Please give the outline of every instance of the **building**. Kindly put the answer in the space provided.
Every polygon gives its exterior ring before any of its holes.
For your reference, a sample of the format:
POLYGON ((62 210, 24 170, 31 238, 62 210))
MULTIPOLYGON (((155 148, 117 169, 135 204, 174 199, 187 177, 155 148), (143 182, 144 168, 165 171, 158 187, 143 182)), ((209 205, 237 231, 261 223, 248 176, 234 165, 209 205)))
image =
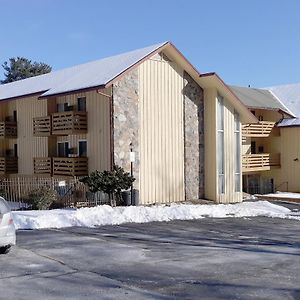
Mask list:
POLYGON ((121 166, 126 170, 130 170, 129 148, 135 152, 134 175, 136 179, 134 188, 139 190, 141 204, 164 203, 205 198, 222 203, 237 202, 242 201, 241 140, 241 123, 256 123, 257 119, 222 80, 214 73, 200 74, 186 58, 169 42, 160 44, 43 75, 22 80, 0 86, 0 173, 4 176, 83 176, 92 171, 110 169, 114 163, 121 166))
POLYGON ((300 156, 300 123, 298 118, 300 110, 300 85, 292 85, 273 87, 265 89, 258 89, 232 86, 231 88, 234 92, 259 120, 259 123, 253 124, 243 124, 242 132, 243 136, 242 166, 243 172, 243 190, 251 194, 260 193, 269 193, 275 190, 295 192, 300 192, 300 183, 298 179, 300 172, 300 163, 298 163, 300 156))

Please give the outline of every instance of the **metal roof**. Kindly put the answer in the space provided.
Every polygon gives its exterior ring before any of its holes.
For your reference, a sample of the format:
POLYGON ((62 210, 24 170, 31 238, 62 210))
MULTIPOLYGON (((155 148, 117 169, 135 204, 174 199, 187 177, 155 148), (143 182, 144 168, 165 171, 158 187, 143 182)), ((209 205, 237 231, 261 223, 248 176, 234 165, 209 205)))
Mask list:
POLYGON ((295 115, 272 93, 272 92, 266 89, 251 88, 234 86, 229 86, 236 95, 246 106, 250 108, 271 109, 278 109, 283 111, 291 115, 295 115))
POLYGON ((299 83, 297 84, 292 84, 284 85, 269 87, 268 89, 272 91, 290 110, 292 110, 297 117, 300 117, 300 85, 299 83))
POLYGON ((300 118, 294 118, 292 119, 282 119, 277 125, 277 127, 287 127, 300 126, 300 118))
POLYGON ((25 79, 2 85, 0 85, 0 101, 7 99, 43 92, 42 96, 49 96, 73 91, 105 85, 132 66, 134 65, 155 51, 168 43, 167 41, 144 48, 121 54, 79 65, 42 75, 25 79))

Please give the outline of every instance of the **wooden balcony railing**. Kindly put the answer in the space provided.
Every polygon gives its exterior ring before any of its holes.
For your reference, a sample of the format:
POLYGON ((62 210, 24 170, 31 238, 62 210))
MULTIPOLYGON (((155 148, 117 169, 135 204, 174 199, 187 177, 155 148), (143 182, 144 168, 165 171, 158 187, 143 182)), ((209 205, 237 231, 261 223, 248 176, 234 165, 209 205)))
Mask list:
POLYGON ((49 157, 41 157, 37 158, 34 158, 34 174, 52 175, 52 159, 49 157))
POLYGON ((4 122, 0 122, 0 138, 17 138, 17 122, 5 121, 4 122))
POLYGON ((55 135, 64 135, 73 134, 86 133, 87 131, 87 113, 82 111, 78 112, 74 111, 70 111, 66 112, 62 112, 54 113, 52 115, 52 134, 55 135))
POLYGON ((7 174, 14 174, 18 173, 18 158, 16 157, 0 157, 0 174, 4 175, 7 174))
POLYGON ((280 167, 280 154, 275 154, 263 153, 261 154, 251 154, 243 155, 242 160, 242 170, 243 172, 247 172, 264 171, 269 170, 273 167, 280 167))
POLYGON ((84 176, 88 174, 88 158, 84 157, 74 157, 70 158, 58 157, 54 157, 53 160, 52 169, 53 167, 53 175, 68 176, 84 176))
POLYGON ((268 137, 270 134, 275 124, 275 122, 263 121, 258 122, 260 123, 243 124, 242 127, 242 135, 246 137, 268 137))
POLYGON ((44 117, 39 117, 33 118, 33 135, 36 136, 50 136, 51 132, 51 118, 50 116, 46 116, 44 117))
POLYGON ((88 158, 84 157, 57 157, 53 158, 49 157, 41 157, 37 158, 34 158, 34 173, 42 175, 67 176, 84 176, 88 174, 88 158))

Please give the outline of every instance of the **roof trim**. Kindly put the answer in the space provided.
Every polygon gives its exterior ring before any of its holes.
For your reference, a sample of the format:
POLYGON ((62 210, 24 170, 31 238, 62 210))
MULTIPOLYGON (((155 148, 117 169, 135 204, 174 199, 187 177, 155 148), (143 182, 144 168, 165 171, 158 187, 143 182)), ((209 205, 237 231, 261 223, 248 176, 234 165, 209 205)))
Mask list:
POLYGON ((113 84, 116 81, 132 70, 132 69, 136 67, 142 63, 155 54, 159 52, 165 48, 171 42, 166 42, 159 47, 155 49, 141 59, 130 66, 108 81, 105 85, 104 87, 106 88, 113 84))
POLYGON ((226 93, 226 91, 229 95, 229 99, 230 98, 234 101, 231 101, 233 105, 238 107, 240 113, 242 113, 245 117, 245 121, 242 123, 258 123, 259 121, 250 111, 246 105, 240 100, 232 90, 220 77, 217 73, 213 72, 208 72, 210 73, 205 73, 201 75, 200 74, 200 78, 213 78, 217 81, 214 87, 218 89, 217 84, 220 84, 220 88, 226 93))
POLYGON ((0 100, 0 103, 3 103, 11 101, 20 99, 21 98, 25 98, 34 96, 41 95, 48 90, 44 90, 42 91, 41 91, 33 93, 26 94, 18 96, 7 98, 0 100))
POLYGON ((101 89, 105 89, 105 86, 103 85, 100 85, 91 87, 85 88, 83 88, 75 90, 59 93, 48 95, 42 95, 38 97, 39 100, 48 99, 54 98, 60 96, 64 96, 73 94, 81 92, 85 92, 93 90, 101 89))

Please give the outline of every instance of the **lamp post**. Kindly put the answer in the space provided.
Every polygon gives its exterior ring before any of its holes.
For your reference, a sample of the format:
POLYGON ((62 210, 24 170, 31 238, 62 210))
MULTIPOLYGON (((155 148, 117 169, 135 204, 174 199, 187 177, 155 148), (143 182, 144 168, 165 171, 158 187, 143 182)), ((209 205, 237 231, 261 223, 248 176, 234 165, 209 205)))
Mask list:
MULTIPOLYGON (((131 142, 130 144, 130 171, 132 178, 133 176, 133 164, 135 161, 135 152, 133 150, 133 146, 131 142)), ((133 205, 133 183, 131 183, 131 205, 133 205)))

